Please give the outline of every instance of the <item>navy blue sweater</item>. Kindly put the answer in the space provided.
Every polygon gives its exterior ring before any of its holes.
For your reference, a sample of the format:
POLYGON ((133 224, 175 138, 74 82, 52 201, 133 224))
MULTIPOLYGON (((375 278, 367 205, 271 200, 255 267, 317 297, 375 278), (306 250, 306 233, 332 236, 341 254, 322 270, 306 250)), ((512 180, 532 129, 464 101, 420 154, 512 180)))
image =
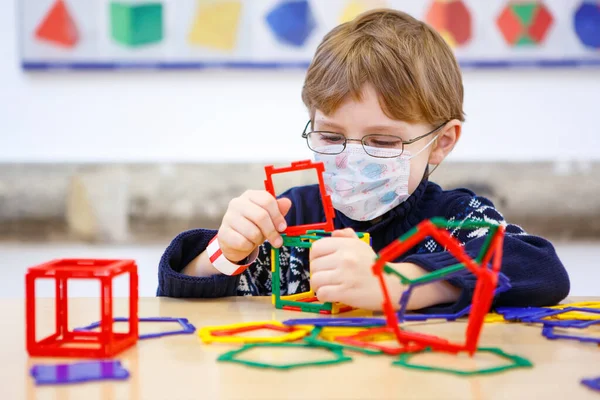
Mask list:
MULTIPOLYGON (((512 288, 496 296, 493 306, 545 306, 557 304, 568 295, 570 288, 569 277, 550 242, 542 238, 525 233, 519 226, 508 224, 490 201, 466 189, 444 191, 434 183, 424 180, 407 200, 386 214, 375 223, 354 221, 337 211, 334 222, 336 229, 350 227, 359 232, 370 232, 373 250, 377 252, 422 221, 434 217, 442 217, 452 221, 476 220, 500 223, 506 226, 501 270, 510 280, 512 288)), ((214 230, 196 229, 181 233, 170 244, 160 260, 158 296, 209 298, 241 295, 269 295, 271 291, 270 245, 267 241, 261 246, 256 260, 241 276, 233 277, 218 275, 202 278, 186 276, 180 273, 184 267, 204 250, 210 240, 218 232, 214 230)), ((291 189, 281 195, 292 200, 292 207, 286 217, 289 226, 325 221, 318 185, 311 185, 291 189)), ((280 254, 282 295, 309 291, 308 249, 282 248, 280 254)), ((413 262, 428 271, 432 271, 456 264, 456 259, 433 240, 428 238, 394 262, 413 262)), ((454 304, 443 304, 421 311, 451 313, 456 312, 470 304, 475 284, 475 277, 469 273, 448 281, 462 290, 459 299, 454 304)), ((450 233, 463 244, 469 255, 476 257, 487 233, 486 229, 454 229, 450 233)))

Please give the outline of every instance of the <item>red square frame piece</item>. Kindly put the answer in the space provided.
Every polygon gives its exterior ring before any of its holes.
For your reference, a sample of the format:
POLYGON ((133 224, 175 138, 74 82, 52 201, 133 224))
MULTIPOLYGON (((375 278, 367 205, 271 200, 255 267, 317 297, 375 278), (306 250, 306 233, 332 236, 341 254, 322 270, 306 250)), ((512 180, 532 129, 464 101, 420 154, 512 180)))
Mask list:
POLYGON ((288 226, 284 232, 287 236, 296 236, 305 234, 308 230, 322 230, 326 232, 330 232, 334 230, 333 220, 335 216, 335 213, 330 196, 326 192, 323 176, 324 170, 324 164, 321 162, 313 162, 310 160, 303 160, 301 161, 293 162, 290 166, 277 168, 271 165, 265 167, 266 178, 264 182, 266 191, 267 191, 276 198, 272 175, 277 174, 296 171, 315 169, 318 175, 319 187, 320 192, 325 215, 325 222, 312 224, 308 224, 293 226, 288 226))
POLYGON ((26 276, 26 349, 31 357, 63 357, 96 358, 111 357, 136 344, 138 339, 138 276, 136 263, 132 260, 68 259, 58 259, 28 269, 26 276), (101 323, 99 331, 71 331, 68 326, 68 299, 67 282, 72 279, 96 279, 100 281, 101 289, 101 323), (54 279, 56 292, 55 305, 56 312, 54 333, 40 340, 36 340, 36 301, 35 284, 37 279, 54 279), (115 333, 113 327, 113 296, 112 292, 113 278, 125 274, 129 274, 129 330, 125 333, 115 333))

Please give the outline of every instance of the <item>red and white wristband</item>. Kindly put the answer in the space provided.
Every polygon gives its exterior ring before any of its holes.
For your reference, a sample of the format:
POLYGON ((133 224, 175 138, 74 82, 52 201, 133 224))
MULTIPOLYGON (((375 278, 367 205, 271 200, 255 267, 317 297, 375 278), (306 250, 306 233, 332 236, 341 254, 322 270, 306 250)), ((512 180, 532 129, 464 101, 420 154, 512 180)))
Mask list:
POLYGON ((231 276, 239 275, 247 269, 255 260, 258 254, 258 247, 246 259, 239 261, 245 264, 237 264, 230 261, 224 256, 218 242, 218 236, 215 236, 209 243, 206 250, 212 265, 220 272, 226 275, 231 276))

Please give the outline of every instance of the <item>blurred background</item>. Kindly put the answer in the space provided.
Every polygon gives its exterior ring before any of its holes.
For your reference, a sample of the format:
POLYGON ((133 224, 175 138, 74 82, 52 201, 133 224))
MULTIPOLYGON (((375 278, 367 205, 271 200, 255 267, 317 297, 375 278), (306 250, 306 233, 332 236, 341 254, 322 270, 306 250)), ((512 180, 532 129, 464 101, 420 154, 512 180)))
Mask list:
MULTIPOLYGON (((600 3, 596 1, 461 1, 245 0, 173 0, 151 1, 69 0, 5 0, 0 3, 0 265, 0 297, 22 296, 25 268, 59 257, 136 258, 140 274, 140 296, 156 294, 158 260, 171 239, 183 230, 199 227, 217 228, 230 199, 250 188, 263 188, 264 165, 283 165, 312 156, 300 135, 308 117, 300 97, 306 66, 325 32, 371 7, 385 6, 404 10, 434 26, 454 48, 464 72, 466 122, 461 140, 453 153, 431 178, 447 189, 466 187, 492 199, 508 220, 553 241, 572 278, 572 295, 598 295, 600 247, 600 128, 598 123, 600 83, 600 3)), ((286 185, 312 183, 308 177, 289 176, 286 185)))

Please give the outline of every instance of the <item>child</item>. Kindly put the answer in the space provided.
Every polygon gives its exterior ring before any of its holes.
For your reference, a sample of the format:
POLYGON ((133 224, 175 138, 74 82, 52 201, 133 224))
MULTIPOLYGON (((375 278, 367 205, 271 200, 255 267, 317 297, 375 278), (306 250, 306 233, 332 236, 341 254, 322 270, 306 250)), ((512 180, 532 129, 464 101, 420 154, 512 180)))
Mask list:
MULTIPOLYGON (((377 252, 425 219, 441 217, 454 221, 473 219, 499 223, 506 226, 502 272, 511 279, 512 288, 494 299, 497 306, 544 306, 556 304, 568 295, 570 285, 568 276, 552 245, 544 239, 527 234, 518 226, 507 224, 490 201, 466 189, 445 191, 429 180, 429 165, 438 166, 453 149, 461 135, 461 125, 464 120, 462 77, 452 51, 439 34, 425 24, 402 12, 389 10, 375 10, 337 27, 324 37, 307 72, 302 97, 311 117, 302 136, 318 160, 325 164, 324 179, 336 212, 333 236, 317 240, 311 249, 281 248, 281 294, 294 294, 314 289, 319 300, 374 310, 381 310, 382 295, 377 281, 370 269, 377 252), (369 232, 372 238, 372 248, 357 238, 355 232, 369 232), (313 275, 309 283, 309 264, 313 275)), ((159 265, 159 296, 211 298, 238 295, 269 295, 271 290, 270 246, 281 247, 281 233, 288 226, 325 221, 317 184, 289 189, 277 199, 265 191, 248 191, 231 201, 218 231, 198 229, 179 234, 166 250, 159 265)), ((412 295, 407 309, 428 312, 455 312, 470 304, 476 278, 468 275, 419 287, 412 295)), ((456 263, 455 258, 432 240, 426 240, 396 261, 395 269, 413 278, 456 263)), ((485 238, 486 230, 453 229, 451 234, 460 241, 471 256, 476 256, 485 238)), ((397 278, 391 277, 388 282, 393 301, 397 303, 404 288, 397 278)))

